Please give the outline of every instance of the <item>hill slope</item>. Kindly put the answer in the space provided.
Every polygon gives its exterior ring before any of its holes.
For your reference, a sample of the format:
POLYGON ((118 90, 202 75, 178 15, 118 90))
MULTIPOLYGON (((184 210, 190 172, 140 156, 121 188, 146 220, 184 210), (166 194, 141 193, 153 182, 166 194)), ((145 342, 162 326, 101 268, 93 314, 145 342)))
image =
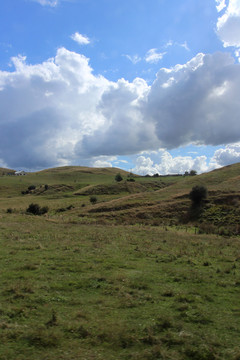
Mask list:
POLYGON ((15 172, 16 171, 11 169, 5 168, 0 167, 0 176, 2 176, 10 174, 14 174, 15 172))
POLYGON ((92 208, 88 208, 82 211, 91 214, 95 213, 95 217, 99 219, 109 219, 114 220, 119 223, 128 223, 132 224, 138 222, 149 224, 159 224, 163 223, 176 224, 188 221, 189 210, 192 206, 188 195, 192 188, 197 185, 202 185, 208 188, 209 195, 208 200, 203 209, 198 220, 214 223, 217 226, 230 224, 234 225, 239 223, 240 217, 239 203, 240 199, 240 164, 235 164, 207 173, 192 177, 183 177, 175 183, 163 189, 157 190, 153 192, 145 192, 123 197, 109 201, 106 203, 99 203, 92 208))
POLYGON ((42 205, 49 206, 51 216, 57 216, 59 209, 72 209, 64 213, 64 217, 68 216, 72 221, 126 224, 144 224, 155 225, 166 224, 175 225, 188 222, 198 224, 202 222, 212 224, 217 227, 223 226, 237 226, 240 222, 240 163, 199 175, 193 176, 142 177, 134 175, 131 179, 128 172, 115 168, 94 168, 70 166, 44 170, 21 177, 9 176, 0 177, 0 200, 3 211, 10 207, 14 208, 18 211, 24 211, 30 202, 38 202, 42 205), (208 200, 195 218, 192 213, 189 193, 195 185, 202 185, 207 187, 209 195, 208 200), (93 195, 97 195, 97 202, 93 207, 88 198, 93 195), (124 180, 116 184, 115 177, 120 172, 124 180), (29 187, 34 189, 28 191, 29 187))

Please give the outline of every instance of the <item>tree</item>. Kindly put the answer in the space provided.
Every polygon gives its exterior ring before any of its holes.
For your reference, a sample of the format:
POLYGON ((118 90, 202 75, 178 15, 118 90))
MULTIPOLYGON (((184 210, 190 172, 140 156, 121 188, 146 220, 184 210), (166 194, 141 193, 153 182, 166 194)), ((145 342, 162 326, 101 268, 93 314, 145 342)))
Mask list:
POLYGON ((115 177, 115 181, 120 182, 123 180, 123 179, 120 173, 118 173, 115 177))
POLYGON ((198 186, 194 186, 189 194, 189 196, 192 202, 192 204, 196 206, 201 204, 203 200, 205 200, 207 197, 207 188, 205 186, 201 186, 197 185, 198 186))
POLYGON ((197 175, 197 171, 195 170, 191 170, 189 175, 192 176, 193 176, 197 175))

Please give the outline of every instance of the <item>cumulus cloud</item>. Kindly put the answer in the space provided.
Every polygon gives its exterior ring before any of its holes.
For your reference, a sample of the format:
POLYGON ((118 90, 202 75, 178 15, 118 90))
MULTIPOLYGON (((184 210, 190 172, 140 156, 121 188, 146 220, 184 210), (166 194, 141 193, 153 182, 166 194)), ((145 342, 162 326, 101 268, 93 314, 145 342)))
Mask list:
POLYGON ((152 175, 157 173, 162 175, 171 174, 183 174, 187 171, 195 170, 199 173, 206 172, 209 168, 207 165, 207 160, 206 156, 199 156, 195 158, 195 159, 189 156, 182 156, 174 157, 168 152, 164 150, 159 150, 157 155, 158 161, 154 163, 150 156, 147 157, 142 155, 137 158, 136 165, 133 171, 138 174, 145 175, 147 174, 152 175))
POLYGON ((237 144, 227 145, 225 148, 219 149, 215 152, 213 159, 213 161, 217 163, 218 165, 223 166, 231 164, 238 162, 240 162, 240 143, 235 143, 237 144))
POLYGON ((98 156, 100 157, 93 158, 91 162, 91 166, 99 168, 104 167, 113 167, 112 162, 116 161, 117 157, 115 156, 98 156))
POLYGON ((179 156, 173 157, 168 151, 160 149, 158 152, 154 152, 154 157, 153 152, 148 154, 144 154, 138 157, 137 156, 136 164, 133 170, 136 174, 147 175, 145 174, 153 175, 157 173, 162 175, 171 174, 183 174, 187 171, 196 170, 198 174, 209 171, 228 165, 240 162, 240 142, 228 145, 215 151, 213 157, 209 159, 205 156, 179 156))
POLYGON ((71 35, 71 39, 78 43, 80 45, 86 45, 90 43, 90 41, 88 37, 81 34, 77 32, 75 32, 75 33, 71 35))
POLYGON ((163 57, 166 53, 166 52, 161 53, 156 50, 158 49, 154 48, 152 49, 150 49, 147 53, 145 57, 146 62, 151 63, 158 63, 163 57))
POLYGON ((218 11, 222 11, 225 7, 225 12, 219 18, 217 24, 217 32, 219 36, 223 43, 224 47, 232 46, 236 47, 240 47, 240 0, 229 0, 227 7, 225 1, 221 0, 216 0, 218 5, 217 6, 218 11))
POLYGON ((144 116, 151 123, 155 124, 155 132, 160 142, 160 147, 167 148, 175 148, 188 143, 216 145, 239 141, 240 131, 239 117, 240 105, 238 100, 240 97, 240 65, 234 63, 234 59, 228 54, 222 53, 217 53, 212 55, 199 54, 190 61, 183 65, 178 65, 170 69, 162 69, 157 73, 157 78, 153 84, 147 98, 146 106, 143 108, 144 116))
POLYGON ((144 120, 141 110, 141 103, 150 89, 144 80, 137 78, 131 83, 123 79, 119 80, 108 88, 104 93, 98 105, 97 110, 105 119, 104 126, 100 127, 89 136, 84 136, 83 140, 76 145, 76 153, 81 154, 85 153, 95 157, 100 153, 103 155, 124 155, 133 154, 145 148, 150 148, 155 145, 154 141, 158 142, 154 132, 154 125, 144 120))
MULTIPOLYGON (((10 72, 0 70, 0 158, 3 163, 12 168, 29 168, 34 169, 69 164, 78 164, 88 160, 88 164, 112 163, 111 157, 135 154, 148 150, 156 150, 160 148, 170 149, 191 143, 210 145, 228 144, 240 141, 240 126, 239 122, 240 104, 240 64, 235 64, 230 55, 223 53, 211 55, 199 54, 187 63, 169 69, 163 68, 158 72, 156 79, 152 85, 148 85, 144 79, 138 78, 131 82, 121 79, 115 82, 109 81, 105 77, 94 75, 88 59, 82 55, 60 47, 55 57, 36 65, 27 64, 27 58, 20 56, 11 59, 15 68, 10 72)), ((199 171, 204 168, 204 158, 199 159, 199 165, 192 163, 190 158, 173 160, 164 152, 161 156, 161 164, 172 163, 169 167, 152 164, 154 171, 167 172, 184 169, 195 167, 199 171)))
POLYGON ((58 164, 73 162, 76 156, 74 150, 75 144, 85 135, 90 134, 101 124, 105 121, 101 115, 96 112, 96 104, 101 98, 104 91, 111 83, 103 77, 94 75, 86 57, 62 48, 57 51, 56 57, 38 65, 28 65, 25 58, 20 56, 12 59, 16 70, 12 72, 0 72, 0 129, 0 156, 10 167, 43 168, 58 164))

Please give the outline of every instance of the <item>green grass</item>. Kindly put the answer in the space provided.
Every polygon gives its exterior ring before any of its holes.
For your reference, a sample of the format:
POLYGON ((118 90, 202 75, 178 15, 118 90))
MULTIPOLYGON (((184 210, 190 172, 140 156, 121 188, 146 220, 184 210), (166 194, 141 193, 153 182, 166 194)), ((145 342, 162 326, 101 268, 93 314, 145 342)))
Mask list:
POLYGON ((1 336, 0 359, 83 359, 237 359, 239 352, 240 309, 239 305, 240 285, 240 256, 238 239, 227 239, 210 236, 199 236, 155 227, 91 226, 50 221, 47 218, 23 215, 7 214, 1 217, 0 257, 1 262, 1 283, 0 330, 1 336))
MULTIPOLYGON (((237 226, 240 218, 237 180, 240 172, 238 163, 232 167, 194 177, 135 178, 135 182, 116 183, 114 178, 119 169, 96 169, 73 167, 51 169, 19 177, 3 175, 0 179, 0 360, 58 360, 110 359, 133 360, 171 359, 176 360, 240 360, 239 338, 240 324, 240 258, 239 237, 229 237, 202 234, 196 235, 199 225, 202 232, 221 227, 222 235, 227 235, 228 226, 237 226), (196 184, 206 184, 210 194, 207 202, 200 213, 198 221, 183 225, 179 218, 190 210, 189 190, 196 184), (27 215, 26 210, 30 202, 49 207, 49 212, 42 216, 27 215), (37 188, 25 196, 20 193, 34 184, 37 188), (97 195, 97 204, 92 205, 89 200, 91 195, 97 195)), ((127 180, 127 172, 122 174, 127 180)))

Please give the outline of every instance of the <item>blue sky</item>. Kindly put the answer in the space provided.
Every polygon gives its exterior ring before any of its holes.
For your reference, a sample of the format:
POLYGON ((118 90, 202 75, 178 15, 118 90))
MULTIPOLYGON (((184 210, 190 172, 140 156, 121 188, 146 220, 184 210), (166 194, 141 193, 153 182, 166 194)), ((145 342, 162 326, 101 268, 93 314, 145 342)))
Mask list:
POLYGON ((240 75, 240 0, 152 0, 12 0, 0 2, 0 166, 18 169, 36 170, 48 167, 67 165, 116 166, 142 174, 184 172, 195 168, 199 173, 240 161, 240 125, 239 121, 240 75))

